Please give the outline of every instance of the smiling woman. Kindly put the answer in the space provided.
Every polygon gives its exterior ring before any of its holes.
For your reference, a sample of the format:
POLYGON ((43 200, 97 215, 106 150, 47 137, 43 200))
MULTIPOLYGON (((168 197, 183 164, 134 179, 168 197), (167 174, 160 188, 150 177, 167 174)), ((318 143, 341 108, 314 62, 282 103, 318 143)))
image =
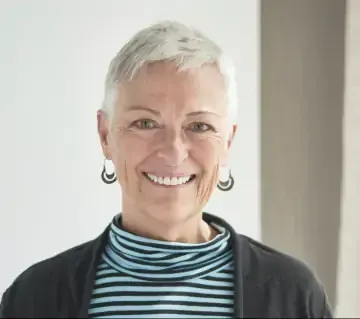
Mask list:
POLYGON ((212 63, 192 69, 180 71, 174 61, 165 61, 144 65, 132 80, 124 80, 118 87, 117 97, 111 110, 106 109, 98 112, 99 134, 105 157, 114 163, 123 194, 122 224, 129 230, 140 235, 169 241, 184 241, 192 243, 210 240, 212 232, 207 224, 203 222, 200 213, 210 197, 218 179, 218 168, 225 165, 231 143, 237 126, 228 126, 227 96, 223 76, 216 65, 212 63))
POLYGON ((122 213, 115 216, 104 232, 98 238, 34 265, 20 275, 4 294, 0 311, 1 317, 50 317, 67 318, 80 317, 109 318, 204 318, 285 317, 322 318, 331 316, 323 288, 310 269, 301 262, 237 233, 225 220, 202 211, 217 185, 222 190, 229 190, 235 182, 230 172, 228 182, 219 182, 219 170, 227 166, 230 149, 237 130, 237 99, 234 69, 219 47, 199 32, 177 22, 166 21, 141 30, 124 46, 111 62, 106 80, 104 102, 97 115, 99 137, 105 159, 113 162, 116 171, 110 175, 104 166, 102 177, 106 184, 119 182, 122 198, 122 213))

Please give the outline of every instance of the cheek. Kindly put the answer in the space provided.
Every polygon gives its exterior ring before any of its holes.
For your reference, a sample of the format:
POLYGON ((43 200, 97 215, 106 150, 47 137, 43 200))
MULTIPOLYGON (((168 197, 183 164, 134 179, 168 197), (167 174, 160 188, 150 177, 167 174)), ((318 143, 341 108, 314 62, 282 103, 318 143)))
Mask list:
POLYGON ((144 136, 135 132, 131 130, 123 130, 118 132, 116 136, 115 141, 116 145, 115 146, 117 150, 117 156, 121 161, 125 161, 130 162, 136 165, 146 157, 150 150, 150 146, 152 145, 151 140, 151 136, 144 136))
POLYGON ((130 181, 134 182, 137 178, 136 168, 146 157, 149 153, 149 145, 152 145, 148 141, 138 134, 133 133, 129 130, 118 130, 111 142, 112 157, 116 170, 117 175, 119 180, 123 187, 130 181))
POLYGON ((197 160, 204 168, 206 170, 212 169, 220 162, 225 150, 225 141, 222 137, 216 136, 210 136, 212 137, 197 139, 194 143, 195 147, 194 148, 194 156, 197 160))
POLYGON ((218 180, 219 168, 219 164, 221 160, 222 155, 224 151, 224 139, 217 137, 205 139, 198 143, 197 144, 196 153, 194 156, 199 164, 202 166, 203 172, 198 184, 197 189, 197 197, 201 205, 205 205, 208 201, 216 186, 218 180))

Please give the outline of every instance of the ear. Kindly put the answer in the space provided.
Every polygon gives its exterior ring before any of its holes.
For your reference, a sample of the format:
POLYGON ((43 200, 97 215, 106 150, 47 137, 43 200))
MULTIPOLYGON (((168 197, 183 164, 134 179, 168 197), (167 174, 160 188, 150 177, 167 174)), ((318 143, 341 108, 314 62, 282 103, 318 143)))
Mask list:
POLYGON ((233 141, 237 131, 238 126, 236 125, 232 125, 232 129, 231 129, 228 139, 227 148, 228 152, 230 148, 231 148, 232 144, 233 141))
POLYGON ((102 110, 98 110, 97 113, 97 127, 101 145, 103 152, 104 155, 106 159, 111 160, 111 151, 109 143, 110 122, 109 119, 108 115, 102 110))
POLYGON ((230 149, 233 143, 234 138, 236 134, 238 126, 233 124, 230 131, 226 142, 224 154, 222 162, 222 166, 224 167, 228 166, 230 149))

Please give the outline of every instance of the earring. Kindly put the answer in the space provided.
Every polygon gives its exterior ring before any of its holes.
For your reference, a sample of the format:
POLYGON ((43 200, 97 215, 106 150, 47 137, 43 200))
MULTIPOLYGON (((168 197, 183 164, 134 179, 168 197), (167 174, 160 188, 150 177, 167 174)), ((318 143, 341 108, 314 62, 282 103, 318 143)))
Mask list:
POLYGON ((222 191, 229 191, 233 188, 234 184, 234 179, 231 173, 231 170, 229 170, 229 173, 228 180, 224 181, 219 180, 217 184, 217 188, 222 191))
POLYGON ((114 183, 117 179, 115 173, 116 172, 109 174, 106 171, 106 167, 105 162, 106 164, 106 158, 104 161, 103 169, 101 175, 102 181, 106 184, 110 184, 114 183))

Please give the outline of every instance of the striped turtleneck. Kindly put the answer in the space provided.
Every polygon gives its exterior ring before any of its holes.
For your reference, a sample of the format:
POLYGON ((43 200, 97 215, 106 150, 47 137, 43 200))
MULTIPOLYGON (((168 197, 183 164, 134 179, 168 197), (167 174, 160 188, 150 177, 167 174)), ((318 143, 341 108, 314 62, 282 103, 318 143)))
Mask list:
POLYGON ((89 317, 95 318, 231 318, 233 314, 233 258, 229 232, 217 225, 212 225, 220 232, 215 238, 208 242, 200 244, 189 244, 163 241, 146 238, 130 233, 121 228, 121 215, 115 217, 110 227, 108 243, 101 257, 97 272, 89 310, 89 317))

